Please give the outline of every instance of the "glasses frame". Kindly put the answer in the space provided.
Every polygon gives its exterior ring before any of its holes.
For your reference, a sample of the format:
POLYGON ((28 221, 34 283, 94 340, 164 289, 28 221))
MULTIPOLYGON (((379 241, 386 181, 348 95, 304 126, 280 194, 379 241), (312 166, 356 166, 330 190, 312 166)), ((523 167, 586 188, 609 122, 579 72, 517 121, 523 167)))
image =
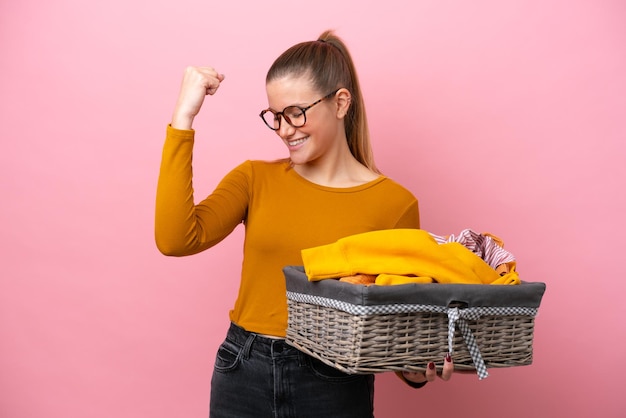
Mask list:
POLYGON ((260 117, 268 128, 274 131, 278 131, 280 129, 283 118, 289 125, 295 128, 299 128, 305 125, 307 120, 306 117, 306 112, 317 104, 321 102, 326 99, 330 98, 336 94, 341 88, 338 88, 320 99, 305 107, 301 107, 296 105, 291 105, 286 107, 280 112, 276 112, 271 109, 265 109, 261 111, 259 115, 260 117), (285 111, 289 108, 295 108, 299 109, 302 113, 304 121, 301 125, 296 126, 293 124, 288 116, 286 116, 285 111), (265 120, 264 115, 268 112, 273 113, 274 118, 278 120, 278 127, 275 128, 271 125, 265 120))

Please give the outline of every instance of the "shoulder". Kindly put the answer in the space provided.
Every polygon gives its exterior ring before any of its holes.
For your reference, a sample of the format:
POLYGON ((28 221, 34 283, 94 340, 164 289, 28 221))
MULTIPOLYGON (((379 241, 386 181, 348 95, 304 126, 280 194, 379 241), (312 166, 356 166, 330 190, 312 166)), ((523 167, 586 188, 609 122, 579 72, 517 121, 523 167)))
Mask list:
POLYGON ((249 160, 243 163, 248 165, 252 168, 256 170, 265 171, 283 171, 288 170, 291 166, 289 159, 278 159, 269 161, 265 160, 249 160))
POLYGON ((397 182, 389 178, 386 178, 382 183, 386 187, 384 200, 385 206, 391 210, 395 209, 398 216, 392 228, 420 228, 419 204, 418 200, 412 192, 397 182))
POLYGON ((290 168, 290 164, 288 160, 265 161, 261 160, 246 160, 231 170, 227 177, 233 177, 244 178, 251 183, 255 181, 271 178, 278 178, 283 174, 288 172, 290 168))
POLYGON ((257 171, 257 172, 286 170, 290 167, 289 160, 285 159, 270 161, 262 160, 246 160, 242 162, 233 169, 239 171, 257 171))
POLYGON ((385 193, 395 197, 412 200, 418 200, 411 191, 399 183, 392 179, 388 177, 382 175, 381 180, 378 185, 382 191, 383 189, 385 193))

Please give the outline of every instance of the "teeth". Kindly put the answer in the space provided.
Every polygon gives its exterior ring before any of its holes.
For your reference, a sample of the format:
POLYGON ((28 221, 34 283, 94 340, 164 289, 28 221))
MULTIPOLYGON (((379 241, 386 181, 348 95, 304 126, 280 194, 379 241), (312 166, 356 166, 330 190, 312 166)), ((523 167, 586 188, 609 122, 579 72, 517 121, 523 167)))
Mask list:
POLYGON ((308 138, 309 137, 307 137, 293 141, 288 141, 288 144, 291 146, 296 146, 301 144, 305 142, 308 138))

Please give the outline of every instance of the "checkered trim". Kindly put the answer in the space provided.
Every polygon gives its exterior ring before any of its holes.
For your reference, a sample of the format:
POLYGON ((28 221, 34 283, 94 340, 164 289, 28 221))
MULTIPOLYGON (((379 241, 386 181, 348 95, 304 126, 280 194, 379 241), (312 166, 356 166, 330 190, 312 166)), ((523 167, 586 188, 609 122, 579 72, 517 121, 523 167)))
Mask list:
POLYGON ((419 312, 444 313, 448 315, 448 337, 449 353, 453 354, 453 347, 454 335, 457 322, 476 369, 478 377, 482 380, 488 376, 487 368, 482 357, 478 346, 467 321, 477 320, 482 316, 515 315, 536 316, 538 309, 525 307, 497 307, 449 308, 444 306, 412 304, 374 305, 368 306, 358 305, 323 297, 287 291, 287 298, 296 302, 312 304, 342 311, 354 315, 368 315, 419 312))
MULTIPOLYGON (((287 298, 296 302, 307 303, 340 310, 347 313, 354 315, 396 314, 397 313, 422 312, 447 313, 450 308, 444 306, 415 304, 370 305, 357 305, 329 298, 287 291, 287 298)), ((463 309, 462 311, 476 313, 480 315, 477 317, 488 315, 518 315, 537 316, 537 308, 519 307, 475 307, 463 309)))

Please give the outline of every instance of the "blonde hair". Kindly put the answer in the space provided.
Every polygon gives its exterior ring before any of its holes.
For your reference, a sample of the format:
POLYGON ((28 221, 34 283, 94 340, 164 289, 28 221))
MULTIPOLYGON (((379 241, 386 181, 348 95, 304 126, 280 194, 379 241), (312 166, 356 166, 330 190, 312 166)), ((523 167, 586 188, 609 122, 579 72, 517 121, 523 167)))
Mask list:
POLYGON ((291 47, 278 57, 271 66, 266 77, 266 83, 285 76, 304 76, 309 77, 315 89, 324 94, 340 88, 345 88, 350 91, 352 98, 350 106, 344 120, 345 132, 349 148, 353 156, 361 163, 376 173, 380 173, 375 164, 371 147, 369 131, 364 103, 360 85, 352 58, 344 42, 331 31, 327 30, 320 35, 317 41, 302 42, 291 47))

